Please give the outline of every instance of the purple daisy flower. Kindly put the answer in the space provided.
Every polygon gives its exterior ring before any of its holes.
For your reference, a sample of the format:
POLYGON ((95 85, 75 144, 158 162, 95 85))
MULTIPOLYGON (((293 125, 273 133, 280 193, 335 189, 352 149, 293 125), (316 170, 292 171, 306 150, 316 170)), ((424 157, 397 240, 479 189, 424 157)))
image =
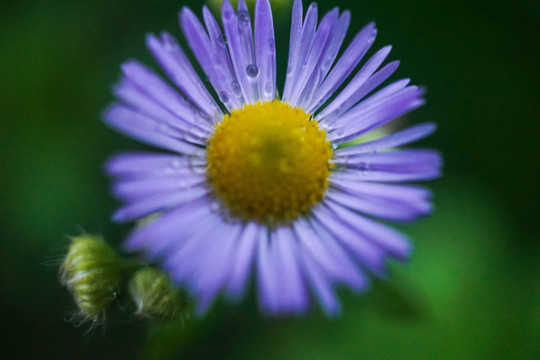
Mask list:
POLYGON ((312 295, 329 315, 341 310, 334 290, 340 283, 360 292, 370 283, 366 274, 384 275, 387 258, 403 260, 410 256, 411 246, 404 235, 372 219, 410 221, 431 212, 430 193, 426 188, 395 183, 432 179, 440 175, 441 159, 436 151, 394 148, 425 137, 435 130, 435 124, 425 123, 373 140, 350 146, 341 145, 381 126, 423 104, 422 89, 409 85, 409 79, 399 80, 374 91, 398 68, 398 60, 381 66, 390 51, 389 45, 375 53, 362 66, 358 66, 376 37, 375 25, 371 23, 361 30, 338 58, 338 54, 350 23, 350 12, 333 9, 318 22, 317 5, 311 3, 304 18, 301 0, 296 0, 293 6, 288 65, 283 95, 280 99, 276 85, 276 51, 271 8, 268 0, 258 0, 255 6, 253 28, 247 5, 240 0, 236 13, 228 0, 223 3, 221 15, 224 33, 207 7, 203 9, 204 26, 190 9, 182 8, 180 23, 187 41, 213 89, 208 89, 175 39, 167 33, 147 36, 148 48, 169 78, 170 83, 137 61, 129 61, 122 65, 123 77, 113 91, 119 101, 106 110, 105 119, 108 124, 129 136, 167 151, 163 153, 128 153, 115 156, 107 163, 107 173, 116 179, 112 192, 125 203, 112 217, 121 222, 137 220, 152 214, 159 214, 135 229, 126 242, 127 249, 141 251, 149 260, 157 260, 177 284, 187 287, 197 298, 197 311, 203 313, 221 291, 231 300, 240 299, 245 292, 251 273, 255 272, 260 306, 265 313, 276 314, 302 313, 308 309, 312 295))

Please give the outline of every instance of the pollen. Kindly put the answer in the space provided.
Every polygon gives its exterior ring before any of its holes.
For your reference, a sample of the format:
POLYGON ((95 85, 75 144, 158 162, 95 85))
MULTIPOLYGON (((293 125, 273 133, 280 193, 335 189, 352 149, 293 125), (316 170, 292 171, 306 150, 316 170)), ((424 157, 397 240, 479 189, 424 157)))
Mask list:
POLYGON ((321 200, 328 185, 328 178, 332 165, 330 161, 333 153, 330 142, 326 140, 326 133, 310 115, 299 108, 294 108, 278 99, 270 102, 260 102, 232 111, 216 127, 207 147, 207 171, 209 183, 213 186, 218 199, 222 201, 231 214, 247 220, 254 220, 264 223, 283 223, 297 218, 308 211, 321 200))

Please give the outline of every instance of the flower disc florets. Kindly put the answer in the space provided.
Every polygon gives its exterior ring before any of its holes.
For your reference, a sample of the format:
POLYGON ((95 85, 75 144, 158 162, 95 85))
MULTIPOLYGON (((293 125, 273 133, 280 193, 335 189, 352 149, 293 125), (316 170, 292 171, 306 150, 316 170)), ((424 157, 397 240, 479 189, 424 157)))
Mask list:
POLYGON ((292 108, 289 104, 276 100, 271 102, 259 102, 233 111, 219 123, 209 141, 207 154, 209 179, 218 196, 232 213, 247 219, 254 219, 261 222, 283 222, 294 219, 311 208, 320 201, 328 184, 328 178, 331 166, 330 161, 333 152, 324 130, 319 128, 318 123, 300 108, 292 108))

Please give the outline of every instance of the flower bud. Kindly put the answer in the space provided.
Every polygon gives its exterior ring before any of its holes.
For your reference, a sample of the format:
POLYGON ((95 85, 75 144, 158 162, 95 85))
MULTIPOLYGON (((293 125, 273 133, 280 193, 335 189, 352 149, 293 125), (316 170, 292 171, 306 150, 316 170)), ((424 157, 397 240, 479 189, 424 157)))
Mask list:
POLYGON ((107 309, 115 299, 121 278, 121 259, 109 245, 98 236, 86 234, 73 238, 60 270, 60 282, 66 286, 71 293, 77 305, 84 320, 92 320, 99 323, 104 321, 107 309))
POLYGON ((181 296, 179 292, 173 285, 165 274, 159 270, 149 267, 145 267, 136 271, 129 284, 129 290, 133 300, 137 306, 136 315, 153 319, 166 320, 173 320, 176 316, 181 315, 187 311, 187 303, 181 296))

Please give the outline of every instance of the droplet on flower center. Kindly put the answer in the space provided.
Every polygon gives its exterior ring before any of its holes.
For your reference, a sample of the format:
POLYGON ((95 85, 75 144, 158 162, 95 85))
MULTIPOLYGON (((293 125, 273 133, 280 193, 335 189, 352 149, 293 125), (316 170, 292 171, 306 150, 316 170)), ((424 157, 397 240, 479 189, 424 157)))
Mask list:
POLYGON ((321 200, 328 183, 331 165, 330 161, 333 152, 324 130, 319 128, 318 123, 300 108, 293 108, 288 104, 275 99, 271 102, 259 102, 233 111, 218 124, 208 144, 207 153, 207 171, 209 182, 214 188, 217 196, 229 210, 232 215, 265 223, 286 222, 295 218, 308 211, 321 200))

